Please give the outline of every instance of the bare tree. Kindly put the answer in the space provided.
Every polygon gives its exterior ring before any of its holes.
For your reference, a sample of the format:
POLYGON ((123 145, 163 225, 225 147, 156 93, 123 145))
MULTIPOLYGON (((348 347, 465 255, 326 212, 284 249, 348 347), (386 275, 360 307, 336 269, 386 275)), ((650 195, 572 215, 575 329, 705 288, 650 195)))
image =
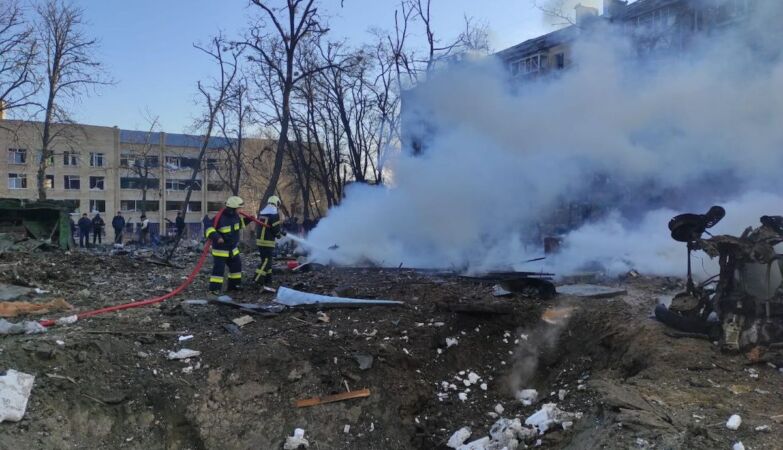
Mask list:
MULTIPOLYGON (((267 81, 264 91, 268 101, 273 102, 279 134, 272 172, 261 202, 262 206, 268 197, 274 194, 282 171, 285 154, 288 147, 291 116, 291 96, 295 86, 312 73, 295 70, 298 49, 303 40, 316 38, 328 31, 320 23, 314 0, 285 0, 285 6, 278 8, 271 6, 269 1, 251 0, 261 11, 262 19, 251 28, 245 44, 256 52, 249 59, 254 62, 267 81), (267 32, 270 27, 273 31, 267 32)), ((318 67, 310 70, 317 71, 323 69, 318 67)))
MULTIPOLYGON (((201 51, 213 60, 217 64, 219 73, 210 83, 199 81, 197 87, 204 107, 202 116, 196 120, 196 127, 203 131, 202 142, 196 162, 193 166, 181 212, 184 218, 186 215, 192 192, 198 177, 202 172, 203 163, 207 151, 213 143, 213 137, 220 112, 225 106, 235 87, 236 79, 239 72, 239 60, 243 48, 227 41, 221 34, 211 40, 209 46, 194 45, 194 47, 201 51)), ((176 241, 167 255, 166 261, 169 262, 181 240, 182 234, 178 234, 176 241)))
POLYGON ((159 117, 147 113, 147 131, 142 135, 134 137, 133 142, 125 146, 130 152, 121 154, 121 169, 125 170, 135 178, 142 195, 140 213, 145 214, 147 210, 149 188, 160 189, 159 183, 155 188, 154 176, 159 174, 161 163, 159 155, 160 143, 160 132, 159 117))
POLYGON ((32 98, 36 91, 37 85, 34 74, 34 65, 37 54, 37 44, 33 28, 25 22, 22 9, 17 0, 0 0, 0 113, 16 108, 28 106, 33 104, 32 98))
POLYGON ((36 8, 38 16, 38 37, 45 66, 44 88, 46 96, 45 103, 41 107, 44 115, 41 136, 41 155, 37 175, 37 187, 40 201, 46 199, 45 174, 50 159, 54 154, 53 143, 67 132, 67 125, 71 122, 65 105, 68 100, 76 100, 90 88, 109 83, 103 76, 102 64, 93 57, 97 46, 97 40, 89 37, 83 31, 84 22, 82 9, 63 0, 48 0, 36 8))
POLYGON ((249 99, 249 88, 247 79, 243 77, 236 81, 235 85, 229 90, 226 100, 218 113, 217 124, 224 141, 224 145, 221 151, 223 161, 222 170, 215 171, 220 180, 228 187, 234 195, 239 195, 242 178, 247 172, 247 158, 245 147, 247 126, 253 111, 249 99))

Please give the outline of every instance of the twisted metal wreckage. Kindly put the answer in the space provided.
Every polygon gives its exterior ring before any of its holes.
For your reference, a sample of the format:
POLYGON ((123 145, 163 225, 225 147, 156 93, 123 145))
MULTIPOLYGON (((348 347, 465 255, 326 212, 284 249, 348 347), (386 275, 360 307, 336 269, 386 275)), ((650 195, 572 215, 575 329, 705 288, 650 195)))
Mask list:
POLYGON ((714 205, 706 214, 685 214, 674 217, 669 223, 672 239, 687 244, 688 266, 686 290, 673 298, 670 306, 660 305, 655 310, 656 317, 662 322, 680 331, 704 334, 721 343, 725 350, 743 350, 757 346, 767 346, 783 342, 783 216, 764 216, 760 218, 761 226, 755 228, 749 227, 738 237, 727 235, 711 236, 707 230, 718 223, 725 215, 725 209, 714 205), (712 258, 718 258, 720 270, 718 274, 696 285, 692 279, 691 254, 694 250, 701 250, 712 258), (710 238, 702 238, 706 232, 710 238))

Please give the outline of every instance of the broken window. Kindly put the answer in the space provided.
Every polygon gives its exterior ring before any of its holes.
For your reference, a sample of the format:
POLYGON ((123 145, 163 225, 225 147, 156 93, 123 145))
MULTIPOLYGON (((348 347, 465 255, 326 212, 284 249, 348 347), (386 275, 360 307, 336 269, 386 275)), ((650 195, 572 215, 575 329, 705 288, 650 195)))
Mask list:
POLYGON ((90 189, 93 190, 104 190, 105 188, 104 183, 105 185, 105 177, 99 176, 91 176, 89 180, 90 182, 90 189))
MULTIPOLYGON (((136 177, 121 177, 120 182, 120 189, 141 189, 144 184, 144 179, 136 177)), ((148 189, 159 189, 159 179, 153 178, 146 178, 146 184, 148 189)))
POLYGON ((559 70, 561 70, 565 68, 565 54, 563 53, 559 53, 555 55, 555 67, 559 70))
POLYGON ((26 149, 8 148, 8 164, 26 164, 26 155, 27 153, 26 149))
POLYGON ((49 189, 54 189, 54 179, 55 179, 54 175, 45 175, 44 184, 44 188, 49 189))
POLYGON ((103 167, 105 162, 105 154, 103 153, 97 153, 91 152, 90 155, 90 166, 93 167, 103 167))
POLYGON ((209 212, 216 212, 223 208, 224 204, 221 202, 208 202, 207 204, 207 208, 209 212))
POLYGON ((105 200, 90 200, 90 207, 89 207, 91 212, 96 212, 105 213, 106 209, 106 204, 105 200))
POLYGON ((72 175, 65 175, 64 178, 64 189, 69 190, 80 190, 80 177, 72 175))
POLYGON ((8 173, 8 189, 27 189, 27 174, 8 173))

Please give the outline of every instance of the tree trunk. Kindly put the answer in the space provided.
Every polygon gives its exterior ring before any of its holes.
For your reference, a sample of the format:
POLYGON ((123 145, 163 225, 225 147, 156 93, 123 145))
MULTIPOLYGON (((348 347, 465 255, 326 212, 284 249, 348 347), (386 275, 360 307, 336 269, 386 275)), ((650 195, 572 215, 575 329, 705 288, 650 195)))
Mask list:
POLYGON ((288 143, 288 133, 290 117, 290 98, 292 87, 288 81, 283 91, 281 125, 280 134, 278 141, 272 173, 267 186, 261 199, 259 208, 262 208, 266 200, 276 192, 283 165, 285 153, 288 143))

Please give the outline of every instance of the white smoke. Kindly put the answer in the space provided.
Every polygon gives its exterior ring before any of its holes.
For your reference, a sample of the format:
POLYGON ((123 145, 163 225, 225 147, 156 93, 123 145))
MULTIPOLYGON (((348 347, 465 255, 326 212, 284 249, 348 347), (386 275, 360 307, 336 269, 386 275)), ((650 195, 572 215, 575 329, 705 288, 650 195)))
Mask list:
MULTIPOLYGON (((316 248, 339 247, 334 250, 313 252, 315 260, 351 264, 369 262, 387 266, 463 268, 472 271, 506 268, 554 270, 563 275, 596 264, 613 274, 634 268, 643 272, 671 275, 684 273, 685 247, 671 240, 666 226, 670 217, 683 212, 703 212, 713 204, 724 204, 729 215, 715 232, 741 232, 745 226, 757 224, 760 214, 780 214, 783 186, 779 180, 783 157, 783 69, 777 49, 779 34, 763 32, 771 25, 753 21, 749 28, 693 44, 689 50, 638 62, 625 38, 610 31, 584 38, 575 48, 575 66, 555 79, 520 85, 507 82, 507 73, 492 60, 439 73, 415 92, 415 101, 428 112, 426 119, 435 129, 422 156, 413 156, 406 150, 391 164, 396 185, 388 187, 351 186, 343 204, 331 211, 309 237, 316 248), (541 254, 542 228, 559 208, 571 202, 601 205, 600 219, 566 235, 561 256, 543 263, 523 263, 541 254)), ((782 17, 783 6, 770 4, 761 18, 782 17)))

